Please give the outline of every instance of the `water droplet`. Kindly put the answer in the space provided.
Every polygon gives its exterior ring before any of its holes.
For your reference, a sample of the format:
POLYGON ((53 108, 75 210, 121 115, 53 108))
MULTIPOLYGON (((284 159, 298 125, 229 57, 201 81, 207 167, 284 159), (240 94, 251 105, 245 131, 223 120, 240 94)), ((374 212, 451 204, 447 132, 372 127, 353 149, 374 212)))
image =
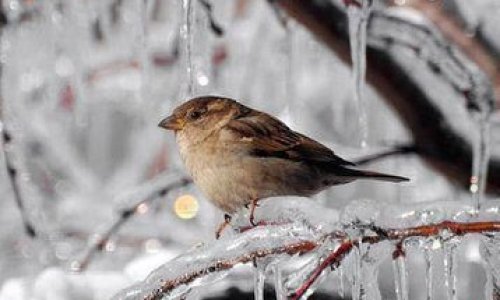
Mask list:
POLYGON ((149 208, 148 204, 144 203, 140 203, 136 208, 136 213, 139 214, 144 214, 148 212, 149 208))

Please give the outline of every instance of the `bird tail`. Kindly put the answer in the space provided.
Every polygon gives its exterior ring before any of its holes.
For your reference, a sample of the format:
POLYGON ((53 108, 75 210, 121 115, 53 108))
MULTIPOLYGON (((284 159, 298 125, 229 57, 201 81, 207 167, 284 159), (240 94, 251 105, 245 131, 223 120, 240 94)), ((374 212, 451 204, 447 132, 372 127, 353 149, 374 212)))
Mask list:
POLYGON ((340 176, 351 177, 354 179, 372 179, 390 182, 396 182, 394 183, 408 181, 411 179, 405 177, 376 172, 371 171, 359 170, 351 169, 342 167, 335 170, 335 174, 340 176))

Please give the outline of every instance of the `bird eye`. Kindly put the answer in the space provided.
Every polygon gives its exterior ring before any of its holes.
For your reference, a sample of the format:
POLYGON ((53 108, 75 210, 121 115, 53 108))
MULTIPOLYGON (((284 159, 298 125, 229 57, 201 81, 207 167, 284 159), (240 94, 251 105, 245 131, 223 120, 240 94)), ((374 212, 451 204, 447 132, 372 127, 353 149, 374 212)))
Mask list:
POLYGON ((200 109, 198 109, 190 112, 188 116, 189 119, 192 120, 196 120, 200 118, 206 111, 206 109, 204 108, 200 109))

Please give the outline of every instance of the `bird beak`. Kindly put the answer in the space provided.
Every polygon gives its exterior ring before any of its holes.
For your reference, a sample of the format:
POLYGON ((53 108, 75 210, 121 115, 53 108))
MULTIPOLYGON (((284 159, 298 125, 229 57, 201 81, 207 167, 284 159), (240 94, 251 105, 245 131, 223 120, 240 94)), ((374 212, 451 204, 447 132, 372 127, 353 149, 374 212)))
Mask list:
POLYGON ((172 130, 175 131, 183 129, 184 125, 184 123, 182 119, 180 119, 173 115, 170 116, 162 120, 158 125, 160 127, 168 130, 172 130))

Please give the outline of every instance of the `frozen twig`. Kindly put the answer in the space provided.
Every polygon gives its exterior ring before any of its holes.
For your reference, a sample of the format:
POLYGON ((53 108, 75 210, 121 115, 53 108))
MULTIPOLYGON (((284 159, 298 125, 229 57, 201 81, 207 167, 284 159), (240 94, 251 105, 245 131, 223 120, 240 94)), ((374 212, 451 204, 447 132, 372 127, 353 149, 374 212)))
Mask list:
POLYGON ((441 222, 442 223, 399 229, 393 229, 385 230, 386 235, 363 236, 359 239, 355 240, 348 239, 341 242, 337 249, 333 252, 318 266, 304 283, 292 294, 291 299, 296 300, 301 298, 307 291, 326 268, 330 267, 334 268, 339 266, 342 260, 353 248, 359 246, 359 240, 363 243, 375 244, 387 240, 397 241, 393 255, 393 259, 397 259, 400 255, 405 255, 402 249, 402 244, 405 239, 412 237, 439 237, 440 233, 446 230, 453 236, 461 236, 466 234, 500 232, 500 222, 476 222, 466 223, 447 221, 441 222))
MULTIPOLYGON (((481 109, 492 104, 491 91, 486 81, 480 77, 474 62, 456 47, 454 43, 443 38, 438 29, 426 24, 416 24, 402 18, 379 11, 373 11, 368 24, 367 58, 370 63, 367 70, 367 79, 384 97, 383 99, 392 105, 412 134, 420 155, 435 169, 464 188, 468 189, 473 156, 471 142, 463 137, 469 136, 464 127, 452 127, 454 115, 446 112, 458 97, 446 98, 450 105, 438 105, 444 99, 440 93, 428 93, 430 87, 418 81, 408 70, 412 70, 409 59, 404 60, 394 54, 403 49, 412 50, 429 68, 429 72, 433 73, 458 92, 463 88, 461 98, 470 110, 481 109), (484 88, 491 96, 479 97, 471 97, 470 89, 484 88), (413 39, 414 45, 407 42, 408 35, 413 39), (448 63, 457 69, 445 69, 448 63), (435 51, 435 55, 419 55, 435 51), (414 43, 421 37, 425 42, 414 43), (480 97, 484 102, 477 101, 480 97), (409 32, 413 34, 403 35, 409 32)), ((346 63, 350 61, 349 43, 347 31, 347 18, 344 8, 329 1, 276 0, 273 2, 303 25, 320 39, 346 63)), ((493 156, 488 166, 487 192, 500 194, 500 160, 493 156)))
POLYGON ((210 26, 211 29, 214 34, 219 37, 224 35, 224 31, 222 27, 216 22, 213 16, 212 7, 211 3, 207 0, 199 0, 199 2, 205 9, 206 10, 210 26))
MULTIPOLYGON (((23 226, 27 235, 33 238, 37 236, 37 231, 34 226, 30 221, 20 189, 18 179, 19 172, 14 164, 8 149, 11 146, 13 138, 5 123, 0 122, 0 129, 2 136, 2 149, 4 157, 5 166, 10 183, 12 187, 15 201, 20 213, 23 226)), ((2 37, 4 26, 8 25, 8 20, 1 0, 0 3, 0 38, 2 37)), ((0 117, 5 121, 5 106, 3 103, 3 98, 0 90, 0 117)), ((4 66, 0 65, 0 79, 2 79, 4 66)))
MULTIPOLYGON (((443 5, 437 3, 433 3, 429 1, 412 1, 407 4, 418 10, 426 16, 443 34, 447 39, 455 44, 488 75, 494 86, 496 95, 497 103, 500 103, 500 57, 497 49, 489 45, 488 41, 481 32, 481 28, 478 28, 478 34, 471 36, 463 26, 463 21, 458 17, 447 12, 443 5)), ((452 6, 457 5, 453 2, 452 6)))
POLYGON ((145 205, 148 205, 155 200, 163 197, 173 190, 179 188, 187 186, 193 182, 188 178, 184 177, 170 183, 163 187, 154 191, 143 200, 136 203, 131 207, 121 210, 117 219, 103 234, 99 236, 99 239, 90 246, 85 255, 79 262, 74 263, 71 268, 75 271, 84 271, 91 262, 96 253, 101 252, 109 241, 109 239, 119 231, 121 227, 145 205))
POLYGON ((274 255, 285 254, 291 255, 309 252, 317 246, 316 242, 312 241, 302 241, 294 243, 271 248, 253 251, 232 259, 218 261, 202 269, 200 269, 177 278, 163 282, 160 288, 152 292, 143 299, 146 300, 162 300, 164 295, 173 289, 181 285, 188 284, 198 278, 216 272, 227 270, 232 268, 239 264, 242 264, 252 262, 257 259, 274 255))
POLYGON ((414 154, 418 153, 418 150, 416 146, 412 144, 408 145, 401 145, 395 146, 392 148, 388 150, 375 154, 363 157, 359 159, 352 161, 357 165, 361 165, 366 164, 382 159, 392 156, 399 155, 405 155, 414 154))
POLYGON ((323 244, 334 241, 338 246, 323 259, 318 264, 307 277, 288 297, 295 300, 304 296, 325 270, 337 268, 354 247, 358 247, 362 244, 375 244, 386 241, 391 241, 395 242, 392 258, 396 259, 405 254, 402 245, 406 239, 414 237, 427 238, 431 237, 439 238, 444 241, 456 236, 462 236, 468 234, 486 234, 500 231, 500 222, 475 222, 465 223, 449 221, 444 221, 439 223, 398 229, 389 229, 379 228, 373 225, 357 224, 367 233, 357 238, 349 238, 346 232, 335 232, 321 236, 304 234, 304 232, 294 228, 294 224, 257 226, 240 234, 229 240, 218 240, 214 244, 189 252, 166 264, 150 274, 145 281, 122 292, 112 299, 137 299, 158 300, 167 297, 178 297, 189 292, 195 286, 189 286, 195 281, 216 273, 226 271, 238 265, 284 254, 292 255, 319 252, 323 244), (181 292, 171 293, 182 286, 184 287, 181 292), (220 254, 227 251, 229 254, 220 254))
POLYGON ((20 189, 19 185, 18 178, 19 173, 17 168, 15 167, 8 149, 11 145, 12 141, 12 136, 8 130, 5 126, 3 129, 2 136, 3 146, 2 146, 7 174, 13 190, 14 199, 19 210, 24 228, 26 233, 32 238, 37 237, 37 231, 34 225, 30 221, 20 189))

